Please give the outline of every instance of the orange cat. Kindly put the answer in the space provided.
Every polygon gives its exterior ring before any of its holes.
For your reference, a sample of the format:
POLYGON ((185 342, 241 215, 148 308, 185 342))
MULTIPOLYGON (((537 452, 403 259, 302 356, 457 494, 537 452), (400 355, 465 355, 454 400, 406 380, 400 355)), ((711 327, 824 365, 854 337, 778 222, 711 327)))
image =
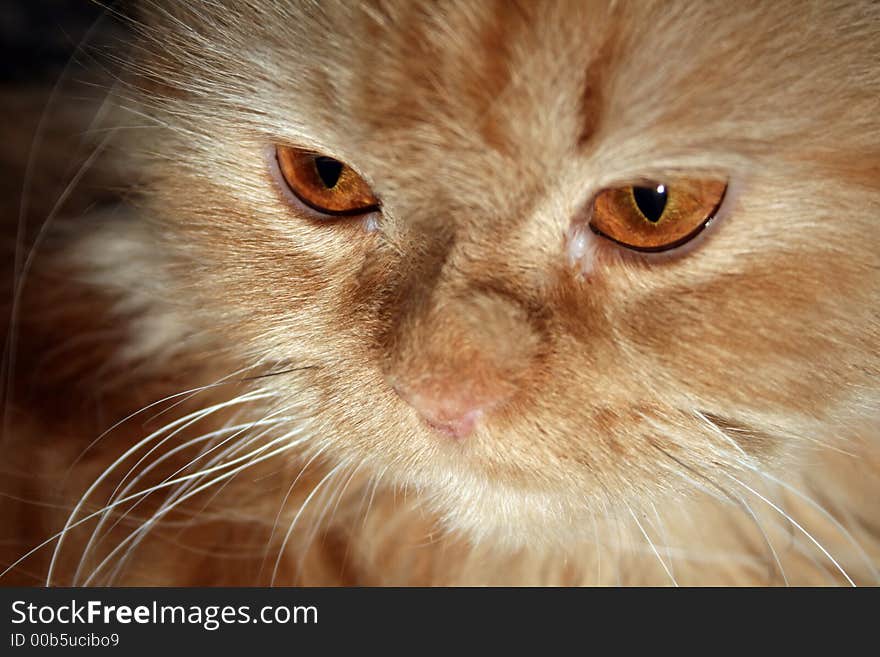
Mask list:
POLYGON ((249 584, 877 584, 880 564, 880 349, 880 7, 876 3, 568 2, 262 2, 150 3, 124 20, 124 39, 81 51, 93 70, 124 62, 90 99, 58 86, 41 118, 20 89, 10 93, 6 169, 18 176, 4 193, 10 252, 1 490, 3 583, 192 585, 249 584))

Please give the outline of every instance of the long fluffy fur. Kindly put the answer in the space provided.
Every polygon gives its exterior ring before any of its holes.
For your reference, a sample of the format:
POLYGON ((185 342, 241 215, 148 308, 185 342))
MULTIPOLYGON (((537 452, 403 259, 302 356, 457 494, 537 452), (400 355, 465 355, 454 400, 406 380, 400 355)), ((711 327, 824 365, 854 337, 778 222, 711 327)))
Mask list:
MULTIPOLYGON (((880 11, 874 2, 820 3, 318 3, 262 2, 146 4, 128 23, 136 36, 110 94, 94 104, 109 109, 81 158, 89 168, 46 237, 25 235, 39 256, 29 272, 13 271, 14 329, 3 447, 7 582, 153 584, 837 584, 878 582, 878 296, 880 280, 880 11), (632 256, 593 235, 572 264, 566 236, 585 221, 591 197, 608 185, 681 176, 730 179, 724 214, 688 253, 664 260, 632 256), (289 203, 272 174, 271 145, 308 146, 351 164, 371 183, 384 204, 377 231, 358 221, 319 223, 289 203), (511 397, 466 440, 454 441, 428 430, 393 389, 397 380, 435 382, 436 395, 453 386, 509 386, 511 397), (110 190, 120 199, 94 207, 95 190, 110 190)), ((30 200, 32 218, 52 215, 53 208, 30 200)))

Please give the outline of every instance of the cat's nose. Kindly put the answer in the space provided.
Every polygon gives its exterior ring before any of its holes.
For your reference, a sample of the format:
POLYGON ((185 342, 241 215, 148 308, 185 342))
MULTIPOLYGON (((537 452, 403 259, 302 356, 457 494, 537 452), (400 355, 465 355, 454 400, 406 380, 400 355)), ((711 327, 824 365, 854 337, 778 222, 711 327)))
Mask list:
POLYGON ((472 433, 482 416, 503 403, 510 396, 508 392, 484 390, 478 392, 471 389, 455 389, 456 382, 445 382, 433 380, 418 386, 404 386, 398 383, 394 387, 397 394, 413 408, 428 426, 437 431, 455 438, 464 438, 472 433))
POLYGON ((486 423, 519 392, 528 375, 540 342, 540 337, 530 321, 523 306, 507 297, 491 292, 467 290, 468 294, 436 293, 434 303, 420 313, 409 316, 400 326, 395 342, 396 350, 386 369, 386 379, 401 398, 415 410, 425 424, 440 433, 459 438, 472 434, 479 425, 486 423))

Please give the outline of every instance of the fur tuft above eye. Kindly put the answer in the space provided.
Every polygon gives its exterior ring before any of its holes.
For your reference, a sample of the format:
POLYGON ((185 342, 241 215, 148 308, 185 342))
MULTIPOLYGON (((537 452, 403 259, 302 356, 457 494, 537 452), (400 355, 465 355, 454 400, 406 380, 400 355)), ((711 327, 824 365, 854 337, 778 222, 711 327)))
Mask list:
POLYGON ((282 178, 289 189, 303 203, 321 214, 333 216, 359 215, 379 210, 379 202, 364 179, 350 167, 336 159, 303 149, 278 145, 276 149, 276 156, 282 178))
POLYGON ((628 249, 645 252, 658 252, 670 250, 686 243, 698 235, 715 216, 723 200, 727 187, 725 182, 684 179, 669 184, 659 183, 642 186, 629 186, 607 189, 599 193, 594 200, 590 227, 596 233, 628 249))

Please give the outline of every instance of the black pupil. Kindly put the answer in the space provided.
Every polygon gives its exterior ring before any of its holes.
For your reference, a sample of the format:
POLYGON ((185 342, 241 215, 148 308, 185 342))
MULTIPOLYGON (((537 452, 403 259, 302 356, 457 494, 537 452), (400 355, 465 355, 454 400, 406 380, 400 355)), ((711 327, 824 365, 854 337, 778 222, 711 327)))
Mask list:
POLYGON ((632 189, 633 197, 639 209, 647 220, 653 223, 658 222, 663 214, 667 200, 667 193, 665 185, 657 185, 653 187, 642 187, 634 186, 632 189))
POLYGON ((333 188, 339 180, 344 165, 340 162, 332 158, 319 156, 314 159, 316 170, 321 180, 328 189, 333 188))

